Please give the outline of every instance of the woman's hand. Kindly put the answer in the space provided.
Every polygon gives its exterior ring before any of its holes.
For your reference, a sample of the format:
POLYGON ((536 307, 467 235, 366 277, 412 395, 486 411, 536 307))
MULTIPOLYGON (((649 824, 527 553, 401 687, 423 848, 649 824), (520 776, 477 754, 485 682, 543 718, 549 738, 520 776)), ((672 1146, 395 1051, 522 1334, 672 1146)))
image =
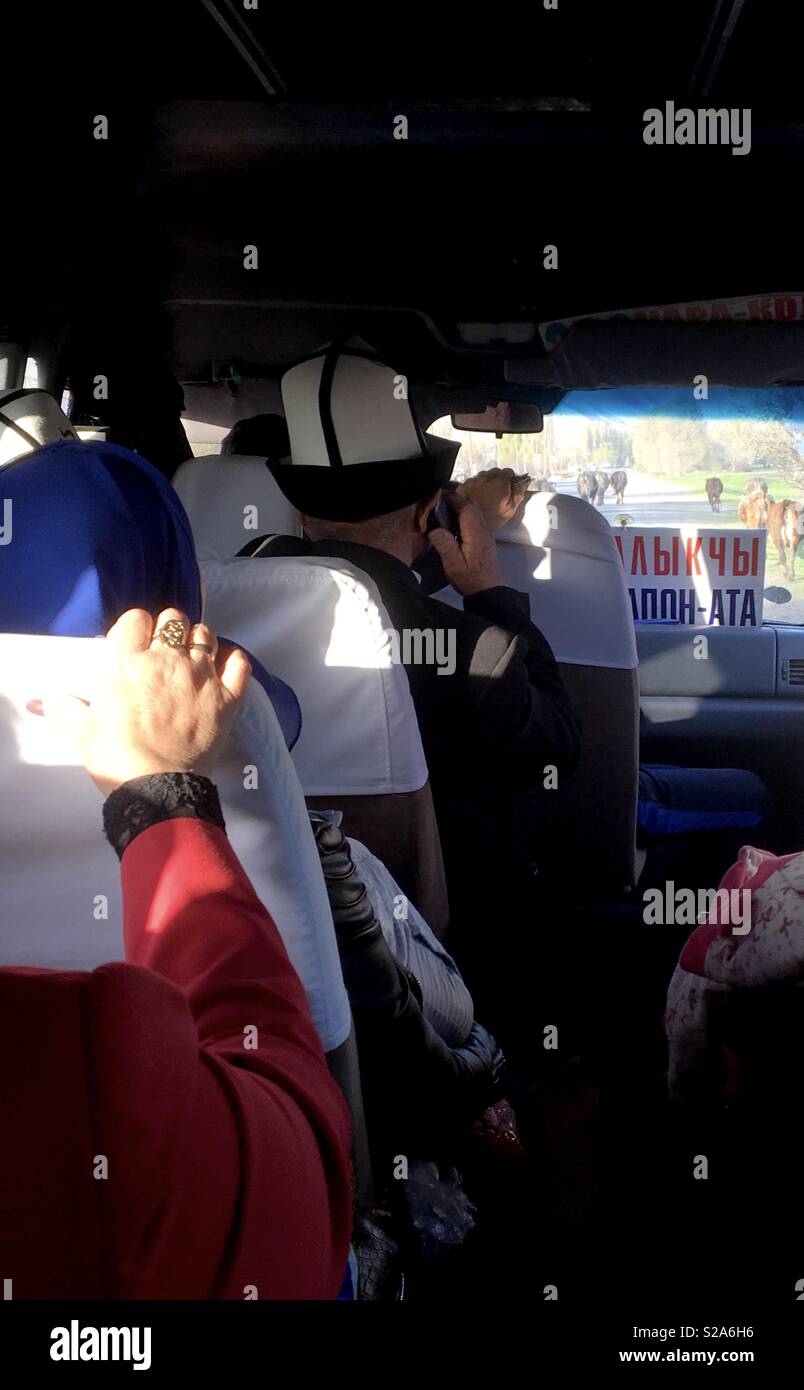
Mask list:
POLYGON ((107 633, 108 659, 92 703, 67 695, 41 701, 41 712, 74 737, 87 770, 105 796, 130 779, 165 772, 194 772, 210 776, 245 695, 251 669, 247 656, 236 647, 219 654, 215 635, 204 623, 191 626, 185 615, 174 609, 164 610, 155 620, 144 610, 129 609, 107 633), (167 646, 159 634, 165 631, 172 640, 167 646))

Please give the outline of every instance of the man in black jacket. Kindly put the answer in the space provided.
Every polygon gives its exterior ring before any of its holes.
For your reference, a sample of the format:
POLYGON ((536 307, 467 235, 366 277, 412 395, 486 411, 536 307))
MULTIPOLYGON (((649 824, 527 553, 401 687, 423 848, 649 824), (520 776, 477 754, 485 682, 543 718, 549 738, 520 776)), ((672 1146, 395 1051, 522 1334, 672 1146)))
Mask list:
POLYGON ((512 590, 503 580, 488 520, 500 524, 514 514, 522 499, 521 487, 502 469, 443 495, 456 520, 455 533, 430 521, 453 467, 459 445, 421 433, 401 384, 405 381, 367 349, 335 346, 296 365, 283 378, 282 391, 291 444, 291 460, 270 466, 281 489, 298 510, 307 539, 275 537, 253 543, 247 550, 260 556, 317 555, 345 559, 373 578, 397 634, 420 726, 442 840, 457 951, 466 940, 463 921, 471 917, 489 927, 489 914, 498 910, 510 917, 520 902, 530 869, 519 794, 552 785, 572 772, 579 756, 580 732, 550 646, 530 618, 528 595, 512 590), (463 612, 429 596, 412 566, 433 545, 447 580, 464 598, 463 612))
MULTIPOLYGON (((466 793, 485 797, 543 786, 553 767, 559 776, 573 771, 579 751, 579 729, 550 646, 530 618, 528 595, 509 588, 499 570, 495 542, 481 507, 460 491, 443 495, 459 520, 459 539, 442 527, 427 534, 428 519, 440 497, 438 492, 403 509, 358 523, 336 522, 301 514, 306 539, 274 537, 260 548, 261 556, 318 555, 344 559, 373 578, 397 634, 401 659, 407 670, 437 808, 447 795, 453 800, 466 793), (446 580, 465 598, 463 612, 426 593, 412 566, 430 542, 439 554, 446 580), (434 634, 433 642, 403 640, 413 633, 434 634), (429 651, 431 660, 420 660, 429 651)), ((492 487, 474 489, 490 513, 501 490, 507 495, 499 510, 513 512, 519 499, 505 476, 488 480, 492 487)))

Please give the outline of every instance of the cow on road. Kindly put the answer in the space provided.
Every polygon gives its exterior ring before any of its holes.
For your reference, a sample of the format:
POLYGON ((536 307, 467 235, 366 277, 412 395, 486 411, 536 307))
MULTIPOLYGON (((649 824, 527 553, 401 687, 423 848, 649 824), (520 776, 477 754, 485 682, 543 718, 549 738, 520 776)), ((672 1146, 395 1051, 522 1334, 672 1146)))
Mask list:
POLYGON ((720 500, 723 490, 723 484, 721 479, 717 477, 711 477, 706 480, 705 487, 708 500, 713 513, 720 511, 720 500))

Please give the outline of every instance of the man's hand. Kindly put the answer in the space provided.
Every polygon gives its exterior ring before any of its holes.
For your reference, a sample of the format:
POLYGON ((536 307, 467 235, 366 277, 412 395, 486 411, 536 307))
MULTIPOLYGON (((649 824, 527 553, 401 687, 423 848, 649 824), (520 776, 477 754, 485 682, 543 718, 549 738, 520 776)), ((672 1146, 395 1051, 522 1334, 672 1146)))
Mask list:
POLYGON ((236 647, 218 654, 216 636, 205 624, 190 625, 186 616, 174 609, 164 610, 155 621, 145 610, 133 609, 123 614, 107 635, 107 659, 100 686, 90 703, 69 695, 41 701, 41 712, 74 738, 86 768, 105 795, 132 778, 167 772, 194 772, 210 776, 245 695, 251 668, 246 655, 236 647), (164 645, 157 633, 171 620, 183 624, 185 641, 177 647, 164 645))
POLYGON ((481 473, 459 485, 457 491, 480 508, 489 531, 494 532, 513 518, 524 499, 529 483, 529 477, 517 474, 510 468, 503 469, 495 467, 481 473))
POLYGON ((440 556, 446 578, 461 595, 468 596, 505 584, 498 563, 495 542, 477 505, 458 493, 445 491, 442 495, 447 504, 459 515, 460 539, 454 537, 444 528, 439 527, 431 531, 429 539, 440 556))

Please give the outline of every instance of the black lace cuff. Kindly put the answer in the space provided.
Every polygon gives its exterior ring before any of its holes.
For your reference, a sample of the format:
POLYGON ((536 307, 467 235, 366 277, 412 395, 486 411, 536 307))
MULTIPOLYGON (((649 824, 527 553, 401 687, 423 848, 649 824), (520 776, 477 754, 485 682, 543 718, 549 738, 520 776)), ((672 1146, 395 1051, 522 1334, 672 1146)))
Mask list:
POLYGON ((131 779, 109 795, 103 806, 104 831, 119 858, 137 835, 161 821, 178 818, 194 818, 211 822, 225 831, 217 788, 208 778, 191 773, 166 773, 131 779))

